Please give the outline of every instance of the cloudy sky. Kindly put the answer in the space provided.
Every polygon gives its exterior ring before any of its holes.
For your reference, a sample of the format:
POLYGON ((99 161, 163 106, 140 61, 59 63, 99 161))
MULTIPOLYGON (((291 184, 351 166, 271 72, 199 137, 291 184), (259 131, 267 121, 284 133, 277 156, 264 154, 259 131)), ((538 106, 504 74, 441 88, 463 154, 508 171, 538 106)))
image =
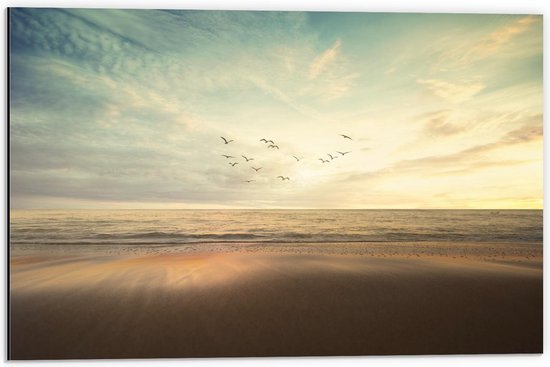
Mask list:
POLYGON ((11 207, 16 208, 542 208, 543 172, 542 18, 537 16, 335 13, 40 9, 17 9, 10 11, 10 161, 11 207), (268 148, 261 138, 273 139, 280 149, 268 148), (226 145, 219 136, 235 140, 226 145), (241 155, 255 158, 247 163, 241 155), (282 182, 277 175, 291 178, 282 182), (223 153, 237 158, 225 159, 223 153))

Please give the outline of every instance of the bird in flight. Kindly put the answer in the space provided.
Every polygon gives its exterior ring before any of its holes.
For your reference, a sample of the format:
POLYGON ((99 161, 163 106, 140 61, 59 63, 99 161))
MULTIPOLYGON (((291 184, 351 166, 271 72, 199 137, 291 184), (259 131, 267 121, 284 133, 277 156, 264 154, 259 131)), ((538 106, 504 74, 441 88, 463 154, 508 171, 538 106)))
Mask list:
POLYGON ((222 155, 223 157, 228 158, 235 158, 235 157, 228 155, 222 155))
POLYGON ((253 169, 257 172, 263 168, 261 167, 257 168, 253 167, 250 167, 253 169))
POLYGON ((353 140, 352 138, 348 136, 343 134, 338 134, 341 136, 346 139, 353 140))
POLYGON ((270 144, 268 147, 269 148, 274 148, 279 149, 279 147, 278 146, 274 144, 270 144))
POLYGON ((230 165, 234 167, 234 166, 238 164, 238 162, 234 162, 234 163, 229 162, 230 165))
POLYGON ((277 178, 281 178, 282 181, 286 180, 290 180, 290 178, 288 177, 281 176, 277 176, 277 178))
POLYGON ((341 154, 343 156, 346 154, 350 153, 352 151, 343 152, 337 151, 337 153, 341 154))
POLYGON ((322 161, 322 163, 330 163, 330 161, 326 160, 322 159, 324 158, 319 158, 320 161, 322 161))
POLYGON ((293 155, 292 157, 294 157, 298 163, 302 158, 303 160, 303 157, 299 158, 293 155))
POLYGON ((247 158, 246 156, 242 155, 242 156, 246 161, 247 162, 255 159, 253 158, 247 158))
POLYGON ((332 160, 336 158, 338 158, 331 155, 332 154, 327 154, 331 159, 332 160))
POLYGON ((230 144, 228 143, 235 141, 233 140, 228 140, 222 136, 221 138, 224 142, 226 144, 230 144))
POLYGON ((269 142, 264 138, 260 139, 260 141, 262 141, 266 143, 269 142))
POLYGON ((244 180, 243 182, 251 183, 252 182, 256 180, 244 180))

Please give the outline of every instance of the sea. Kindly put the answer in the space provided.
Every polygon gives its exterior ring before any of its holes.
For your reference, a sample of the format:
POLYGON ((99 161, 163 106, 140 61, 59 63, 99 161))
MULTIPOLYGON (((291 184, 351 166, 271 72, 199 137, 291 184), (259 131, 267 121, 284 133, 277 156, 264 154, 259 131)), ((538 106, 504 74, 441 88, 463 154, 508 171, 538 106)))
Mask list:
POLYGON ((136 246, 223 243, 235 244, 258 243, 268 244, 299 243, 379 242, 389 244, 403 242, 496 243, 525 243, 543 245, 543 210, 537 210, 11 210, 9 236, 12 249, 21 246, 122 245, 136 246))

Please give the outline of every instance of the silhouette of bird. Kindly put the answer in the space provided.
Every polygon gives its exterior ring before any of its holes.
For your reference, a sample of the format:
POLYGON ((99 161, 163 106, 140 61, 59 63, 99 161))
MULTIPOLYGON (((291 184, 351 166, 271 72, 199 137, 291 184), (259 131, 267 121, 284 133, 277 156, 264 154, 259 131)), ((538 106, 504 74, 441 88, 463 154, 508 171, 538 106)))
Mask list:
POLYGON ((228 158, 235 158, 235 157, 228 155, 222 155, 223 157, 228 158))
POLYGON ((243 182, 251 183, 252 182, 256 180, 244 180, 243 182))
POLYGON ((238 164, 238 162, 231 163, 231 161, 229 164, 234 167, 234 166, 238 164))
POLYGON ((275 144, 273 140, 267 140, 266 143, 268 143, 275 144))
POLYGON ((331 155, 332 154, 327 154, 331 159, 332 160, 336 158, 338 158, 331 155))
POLYGON ((331 161, 325 160, 322 158, 317 159, 323 162, 321 163, 328 163, 331 161))
POLYGON ((264 138, 260 139, 260 141, 262 141, 266 143, 269 142, 264 138))
POLYGON ((247 158, 246 156, 242 155, 242 156, 246 161, 247 162, 255 159, 253 158, 247 158))
POLYGON ((285 177, 280 175, 281 176, 277 176, 277 178, 281 178, 282 181, 286 180, 290 180, 290 178, 289 177, 285 177))
POLYGON ((257 172, 263 168, 261 167, 257 168, 253 167, 250 167, 253 169, 257 172))
POLYGON ((292 157, 294 157, 298 163, 302 158, 303 160, 303 157, 299 158, 293 155, 292 157))
POLYGON ((346 154, 350 153, 352 151, 343 152, 337 151, 337 153, 341 154, 343 156, 346 154))
POLYGON ((224 142, 226 144, 230 144, 228 143, 235 141, 233 140, 228 140, 222 136, 221 138, 224 142))
POLYGON ((352 138, 348 136, 343 134, 338 134, 341 136, 346 139, 353 140, 352 138))
POLYGON ((267 147, 270 148, 274 148, 279 149, 279 147, 277 145, 271 144, 267 147))

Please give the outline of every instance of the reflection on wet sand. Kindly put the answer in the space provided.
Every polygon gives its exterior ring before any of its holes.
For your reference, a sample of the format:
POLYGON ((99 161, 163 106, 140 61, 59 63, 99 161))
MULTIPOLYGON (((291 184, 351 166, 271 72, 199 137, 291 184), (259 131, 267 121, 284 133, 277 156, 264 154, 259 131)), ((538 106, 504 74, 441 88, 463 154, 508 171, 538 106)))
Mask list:
POLYGON ((12 358, 117 358, 227 356, 479 353, 542 352, 542 257, 533 252, 529 258, 512 250, 498 259, 488 261, 482 256, 457 257, 437 254, 413 256, 409 253, 366 255, 255 251, 195 253, 169 251, 162 253, 118 254, 114 255, 71 252, 43 254, 15 253, 11 260, 12 358))
POLYGON ((11 260, 11 285, 12 291, 44 290, 50 288, 89 287, 93 286, 102 287, 131 288, 137 286, 150 286, 172 288, 191 286, 203 287, 225 283, 258 272, 287 271, 291 272, 312 271, 388 272, 418 267, 419 260, 423 261, 426 269, 426 261, 453 267, 479 268, 488 271, 495 268, 502 270, 497 264, 517 265, 507 270, 536 271, 542 264, 536 255, 522 257, 511 253, 497 261, 485 262, 484 266, 479 266, 480 256, 444 256, 433 254, 418 256, 390 252, 373 257, 346 255, 326 255, 320 254, 307 256, 293 251, 285 254, 259 254, 255 256, 245 253, 225 253, 221 252, 209 253, 157 253, 150 255, 145 253, 129 256, 120 255, 114 256, 85 254, 37 256, 27 255, 13 256, 11 260), (384 263, 373 260, 392 258, 392 262, 384 263), (275 258, 284 258, 286 266, 282 266, 275 258), (298 262, 300 266, 290 267, 298 262))

